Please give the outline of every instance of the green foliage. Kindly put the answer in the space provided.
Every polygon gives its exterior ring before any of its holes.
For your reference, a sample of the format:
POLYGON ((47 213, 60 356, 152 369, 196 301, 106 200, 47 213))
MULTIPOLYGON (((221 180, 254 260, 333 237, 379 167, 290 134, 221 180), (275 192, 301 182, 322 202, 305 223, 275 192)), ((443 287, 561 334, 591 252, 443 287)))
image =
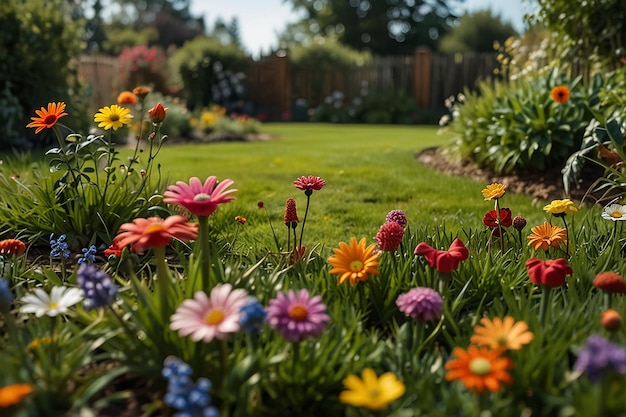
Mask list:
POLYGON ((571 154, 580 147, 583 131, 591 116, 586 110, 589 96, 579 84, 580 79, 571 80, 559 77, 555 71, 546 78, 524 80, 512 85, 496 82, 492 85, 486 82, 479 84, 479 92, 466 91, 462 99, 458 102, 451 98, 448 103, 453 116, 450 128, 455 135, 454 141, 448 149, 451 154, 461 159, 469 159, 498 173, 533 171, 544 172, 556 166, 561 166, 571 154), (572 94, 567 103, 561 104, 554 102, 550 96, 551 90, 558 85, 567 85, 572 94))
POLYGON ((508 38, 517 34, 515 30, 510 23, 503 22, 502 17, 498 15, 494 15, 490 9, 477 11, 472 13, 466 13, 459 18, 458 26, 453 27, 447 35, 441 39, 440 51, 449 53, 470 51, 471 52, 494 52, 494 42, 499 42, 503 43, 508 38))
POLYGON ((112 25, 105 26, 106 40, 102 44, 103 52, 114 55, 120 55, 125 48, 132 48, 136 46, 153 44, 158 38, 158 31, 153 27, 146 28, 140 31, 135 30, 135 29, 112 24, 112 25))
POLYGON ((200 36, 187 42, 172 55, 169 61, 172 74, 175 82, 181 85, 190 109, 199 108, 214 103, 224 105, 228 102, 234 102, 243 97, 243 91, 238 91, 234 88, 226 94, 218 88, 218 81, 223 78, 239 77, 240 73, 246 69, 249 59, 244 52, 235 45, 224 45, 215 39, 200 36))
MULTIPOLYGON (((30 1, 9 2, 0 8, 0 85, 5 86, 0 93, 5 118, 0 131, 0 147, 5 147, 18 140, 23 141, 28 137, 25 127, 27 123, 24 116, 30 114, 33 109, 40 107, 40 103, 55 100, 73 104, 78 109, 83 107, 79 103, 81 93, 76 70, 76 63, 82 47, 80 22, 71 20, 67 2, 60 0, 34 0, 30 1)), ((77 124, 84 119, 84 115, 76 111, 77 124)))

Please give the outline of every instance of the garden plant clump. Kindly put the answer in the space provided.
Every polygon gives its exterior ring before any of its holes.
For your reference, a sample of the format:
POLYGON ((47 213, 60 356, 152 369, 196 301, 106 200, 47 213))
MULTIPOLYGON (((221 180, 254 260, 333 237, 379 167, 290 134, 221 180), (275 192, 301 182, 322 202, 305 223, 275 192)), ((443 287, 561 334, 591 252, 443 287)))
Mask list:
MULTIPOLYGON (((244 252, 236 244, 248 220, 237 215, 226 239, 220 227, 225 206, 237 204, 237 179, 210 177, 163 180, 156 159, 166 138, 168 109, 159 102, 151 105, 147 90, 137 90, 141 99, 140 126, 147 113, 148 153, 138 151, 122 164, 114 146, 114 132, 133 121, 131 110, 122 104, 102 107, 93 119, 105 133, 84 138, 61 128, 66 103, 52 103, 38 111, 30 127, 54 131, 59 145, 47 152, 53 169, 35 185, 21 178, 1 178, 16 183, 15 199, 30 195, 30 205, 13 216, 42 215, 41 230, 27 230, 18 223, 0 243, 3 271, 0 281, 1 338, 0 410, 3 416, 117 415, 176 416, 415 416, 624 415, 626 386, 626 336, 621 325, 626 292, 623 227, 626 207, 614 201, 599 213, 568 199, 551 200, 538 209, 544 221, 530 223, 537 213, 523 213, 509 206, 506 184, 490 183, 475 198, 486 205, 480 229, 435 227, 391 205, 375 236, 348 236, 329 250, 306 238, 321 216, 315 207, 334 182, 307 172, 284 182, 294 195, 286 200, 282 222, 271 223, 267 240, 244 252), (28 249, 43 242, 49 250, 49 260, 27 263, 28 249)), ((18 205, 5 206, 2 218, 18 205)))

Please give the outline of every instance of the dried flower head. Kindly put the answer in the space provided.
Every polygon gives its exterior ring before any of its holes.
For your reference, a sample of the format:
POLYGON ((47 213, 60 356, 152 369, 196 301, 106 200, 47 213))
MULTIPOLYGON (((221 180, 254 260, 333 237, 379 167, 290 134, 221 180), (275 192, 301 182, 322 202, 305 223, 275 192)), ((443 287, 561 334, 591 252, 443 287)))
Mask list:
POLYGON ((513 220, 512 225, 515 230, 521 231, 524 229, 527 223, 526 219, 522 216, 517 216, 513 218, 513 220))

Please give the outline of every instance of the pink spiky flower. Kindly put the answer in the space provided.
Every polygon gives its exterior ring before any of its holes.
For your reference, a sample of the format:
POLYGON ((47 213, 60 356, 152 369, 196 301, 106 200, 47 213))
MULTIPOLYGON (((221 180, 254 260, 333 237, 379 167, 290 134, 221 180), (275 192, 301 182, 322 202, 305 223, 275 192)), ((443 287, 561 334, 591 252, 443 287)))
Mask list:
POLYGON ((299 189, 306 192, 304 194, 310 195, 313 190, 321 190, 327 183, 321 178, 317 176, 302 176, 294 181, 294 185, 299 189))
POLYGON ((235 182, 229 178, 219 182, 215 176, 209 176, 203 184, 200 179, 196 177, 191 177, 188 184, 182 181, 178 181, 175 185, 169 185, 164 194, 164 202, 169 203, 178 204, 186 208, 193 214, 197 216, 208 216, 214 213, 219 205, 236 199, 231 194, 237 191, 237 189, 226 189, 235 182))

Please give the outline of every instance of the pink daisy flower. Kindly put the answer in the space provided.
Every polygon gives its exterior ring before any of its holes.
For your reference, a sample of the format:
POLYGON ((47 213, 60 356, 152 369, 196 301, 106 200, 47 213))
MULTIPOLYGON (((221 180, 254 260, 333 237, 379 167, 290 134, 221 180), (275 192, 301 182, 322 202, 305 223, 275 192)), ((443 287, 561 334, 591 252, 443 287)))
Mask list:
POLYGON ((237 191, 237 189, 226 189, 235 182, 229 178, 219 182, 215 176, 209 176, 203 184, 198 177, 191 177, 188 184, 182 181, 178 181, 175 185, 168 186, 164 194, 164 202, 169 203, 178 204, 186 208, 193 214, 197 216, 209 216, 217 209, 218 205, 235 200, 231 194, 237 191))
POLYGON ((250 298, 244 289, 232 289, 231 284, 222 284, 214 287, 209 296, 201 291, 196 292, 193 299, 184 300, 171 317, 170 329, 178 332, 180 336, 190 336, 192 340, 196 342, 201 340, 208 344, 215 338, 221 340, 226 338, 231 333, 240 331, 240 309, 249 302, 250 298))
POLYGON ((320 190, 327 184, 322 178, 315 176, 302 176, 294 181, 294 185, 299 189, 306 192, 312 193, 312 190, 320 190))
POLYGON ((299 342, 309 337, 313 338, 318 337, 325 328, 330 318, 326 313, 326 307, 321 301, 321 297, 317 296, 311 297, 305 288, 297 292, 291 290, 286 293, 278 293, 277 298, 270 300, 269 305, 266 309, 268 322, 270 326, 276 330, 287 340, 291 342, 299 342))

